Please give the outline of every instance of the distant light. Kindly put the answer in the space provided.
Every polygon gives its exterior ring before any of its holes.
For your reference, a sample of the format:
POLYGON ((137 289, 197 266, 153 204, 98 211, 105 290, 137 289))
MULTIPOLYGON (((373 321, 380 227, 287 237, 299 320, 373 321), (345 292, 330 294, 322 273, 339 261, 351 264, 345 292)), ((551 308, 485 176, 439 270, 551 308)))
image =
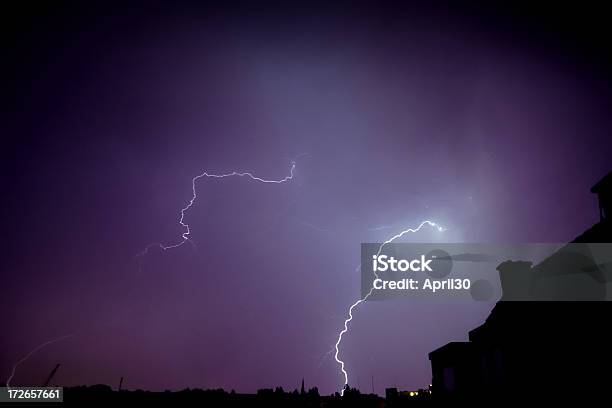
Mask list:
POLYGON ((411 397, 415 395, 415 393, 414 392, 410 392, 410 395, 411 397))

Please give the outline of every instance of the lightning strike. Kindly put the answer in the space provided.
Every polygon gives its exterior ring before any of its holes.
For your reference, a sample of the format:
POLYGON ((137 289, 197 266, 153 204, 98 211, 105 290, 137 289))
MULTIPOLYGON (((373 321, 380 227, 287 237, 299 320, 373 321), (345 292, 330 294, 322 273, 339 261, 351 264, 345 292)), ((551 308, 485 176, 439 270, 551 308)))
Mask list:
POLYGON ((14 377, 17 367, 28 359, 34 354, 41 349, 49 345, 60 341, 68 338, 74 336, 74 334, 68 334, 48 341, 41 344, 36 347, 27 354, 13 365, 11 374, 6 381, 6 388, 10 387, 10 383, 14 377))
MULTIPOLYGON (((200 178, 211 178, 218 179, 232 177, 246 177, 256 182, 277 184, 281 184, 293 180, 296 164, 294 159, 291 163, 289 175, 281 179, 275 180, 266 179, 256 176, 249 172, 239 172, 235 171, 223 174, 213 174, 205 172, 192 178, 192 196, 185 207, 181 209, 180 214, 179 223, 184 230, 178 243, 167 245, 160 243, 149 244, 138 256, 145 256, 151 248, 157 247, 165 251, 179 247, 188 242, 194 245, 189 236, 191 232, 189 225, 185 221, 185 214, 194 204, 197 198, 196 183, 200 178)), ((348 310, 348 317, 344 322, 344 327, 340 332, 335 347, 334 357, 336 361, 340 366, 344 379, 344 385, 341 391, 342 396, 344 393, 344 388, 348 383, 348 374, 346 370, 344 361, 339 358, 339 347, 344 335, 348 332, 349 324, 353 318, 353 312, 356 307, 367 300, 373 292, 374 288, 373 286, 368 293, 364 297, 359 299, 350 306, 348 310)), ((404 230, 388 239, 381 244, 376 255, 380 254, 385 245, 391 243, 409 233, 415 233, 419 231, 427 224, 441 232, 446 229, 431 220, 425 220, 419 224, 416 228, 409 228, 404 230)), ((18 362, 13 369, 13 373, 9 379, 12 379, 16 366, 26 359, 37 350, 53 342, 60 340, 68 336, 65 336, 43 344, 34 350, 23 359, 18 362)), ((372 229, 379 230, 386 229, 387 226, 372 229)), ((359 265, 356 269, 356 272, 360 269, 359 265)), ((374 272, 377 277, 379 276, 374 272)))
MULTIPOLYGON (((339 333, 335 347, 335 353, 334 357, 336 361, 340 366, 344 379, 344 384, 341 391, 342 396, 348 383, 348 374, 346 370, 344 361, 339 358, 339 347, 344 335, 348 332, 348 327, 353 318, 353 310, 359 305, 367 300, 371 295, 374 289, 373 285, 364 297, 360 298, 349 307, 348 312, 348 317, 344 322, 344 327, 339 333)), ((415 233, 421 230, 426 224, 436 229, 440 232, 445 231, 445 228, 434 222, 429 220, 425 220, 419 224, 416 228, 408 228, 393 236, 382 243, 378 248, 377 255, 380 255, 385 245, 389 244, 409 233, 415 233)), ((378 279, 378 274, 374 270, 374 274, 378 279)), ((361 268, 358 265, 356 272, 361 268)))
POLYGON ((154 243, 147 246, 143 251, 138 254, 138 257, 146 256, 151 248, 157 247, 165 251, 179 247, 188 242, 195 246, 195 244, 190 240, 189 236, 191 232, 188 224, 184 222, 185 220, 185 214, 194 204, 197 198, 196 183, 200 178, 208 178, 219 179, 233 177, 246 177, 253 181, 268 184, 280 184, 293 180, 296 164, 295 160, 292 160, 289 175, 281 179, 275 180, 266 179, 256 176, 249 172, 239 172, 235 171, 223 174, 213 174, 205 172, 194 177, 191 182, 192 186, 192 196, 188 203, 180 212, 179 224, 183 229, 184 231, 181 235, 181 241, 175 244, 167 245, 160 243, 154 243))

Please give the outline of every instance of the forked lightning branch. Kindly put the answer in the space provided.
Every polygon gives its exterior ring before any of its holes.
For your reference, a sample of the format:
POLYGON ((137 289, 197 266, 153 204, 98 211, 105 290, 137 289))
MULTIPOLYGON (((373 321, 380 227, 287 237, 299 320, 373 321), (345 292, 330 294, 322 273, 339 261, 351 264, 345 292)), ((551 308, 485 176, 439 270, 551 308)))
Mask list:
MULTIPOLYGON (((350 323, 353 319, 353 310, 367 300, 374 293, 375 289, 372 285, 368 291, 348 308, 348 316, 344 321, 343 329, 338 334, 334 349, 335 349, 334 358, 339 365, 344 378, 344 383, 341 389, 341 395, 344 395, 345 388, 348 384, 349 377, 344 360, 340 359, 340 348, 344 335, 348 333, 350 323)), ((379 245, 377 250, 376 255, 380 255, 385 246, 392 243, 407 234, 413 234, 418 232, 426 225, 434 228, 440 232, 442 232, 446 229, 433 221, 429 220, 424 220, 417 226, 413 228, 407 228, 386 240, 386 241, 379 245)), ((361 266, 357 266, 357 270, 361 269, 361 266)), ((376 276, 376 271, 373 272, 376 276)))

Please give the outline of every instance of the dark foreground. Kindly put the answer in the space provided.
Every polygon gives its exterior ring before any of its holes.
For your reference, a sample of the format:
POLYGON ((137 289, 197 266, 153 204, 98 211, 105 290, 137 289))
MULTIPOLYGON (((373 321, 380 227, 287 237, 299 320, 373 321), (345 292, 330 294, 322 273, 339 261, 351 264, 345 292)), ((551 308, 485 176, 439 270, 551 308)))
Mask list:
MULTIPOLYGON (((233 391, 229 392, 221 389, 213 390, 187 389, 180 391, 166 391, 158 392, 138 390, 132 391, 125 390, 117 391, 106 385, 64 387, 64 403, 45 403, 45 406, 67 404, 71 405, 88 406, 92 404, 104 404, 103 406, 159 406, 196 405, 218 407, 377 407, 405 407, 438 406, 442 407, 455 406, 500 406, 516 405, 527 402, 554 405, 561 403, 573 405, 591 402, 603 402, 609 394, 576 389, 560 390, 553 394, 541 394, 534 390, 518 390, 512 394, 482 394, 468 398, 436 396, 428 392, 412 395, 408 392, 390 395, 385 398, 372 394, 361 394, 357 389, 346 389, 344 397, 338 394, 327 396, 319 396, 316 387, 306 392, 286 392, 281 388, 260 390, 255 394, 241 394, 233 391)), ((18 405, 25 406, 37 404, 25 402, 18 405)))
POLYGON ((393 402, 373 394, 362 394, 357 390, 348 388, 342 397, 338 394, 327 396, 320 396, 316 388, 303 392, 293 391, 287 392, 281 388, 260 390, 255 394, 241 394, 233 391, 229 392, 221 389, 213 390, 189 389, 178 391, 171 391, 157 392, 137 390, 133 391, 122 390, 117 392, 106 385, 88 386, 68 387, 64 389, 64 404, 89 404, 93 403, 112 404, 124 404, 137 406, 157 404, 172 406, 176 404, 198 404, 217 407, 254 407, 258 406, 273 407, 372 407, 398 406, 431 405, 431 398, 429 394, 416 396, 400 395, 395 397, 393 402))

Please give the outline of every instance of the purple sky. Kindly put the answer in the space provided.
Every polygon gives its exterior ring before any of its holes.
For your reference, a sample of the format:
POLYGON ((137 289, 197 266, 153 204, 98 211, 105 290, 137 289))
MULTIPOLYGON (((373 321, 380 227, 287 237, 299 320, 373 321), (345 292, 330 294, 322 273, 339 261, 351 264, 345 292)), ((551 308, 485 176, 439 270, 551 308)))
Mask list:
MULTIPOLYGON (((359 297, 359 243, 377 242, 430 218, 449 229, 441 234, 428 228, 407 238, 415 242, 565 242, 597 221, 596 202, 587 189, 610 169, 611 146, 610 85, 605 64, 530 22, 492 19, 494 13, 417 7, 399 11, 385 7, 272 9, 196 7, 172 11, 163 6, 150 10, 57 12, 20 20, 10 41, 6 105, 1 154, 4 202, 0 302, 4 314, 0 339, 0 378, 8 377, 14 362, 42 342, 71 332, 75 336, 42 349, 18 368, 12 385, 40 384, 56 362, 62 364, 55 381, 64 385, 107 383, 115 386, 123 375, 126 388, 166 389, 222 387, 244 392, 272 386, 298 387, 302 378, 326 394, 338 390, 344 379, 330 354, 350 304, 359 297), (245 179, 201 180, 197 185, 198 199, 186 215, 197 250, 188 245, 169 252, 152 251, 139 265, 136 255, 152 242, 174 243, 180 240, 179 213, 191 197, 191 178, 202 172, 248 171, 263 178, 280 179, 288 175, 291 159, 298 156, 294 179, 285 184, 258 184, 245 179)), ((341 349, 352 383, 369 392, 372 375, 379 393, 388 385, 411 389, 430 384, 428 352, 450 341, 466 340, 467 332, 485 320, 492 304, 400 302, 368 303, 359 308, 341 349)))

